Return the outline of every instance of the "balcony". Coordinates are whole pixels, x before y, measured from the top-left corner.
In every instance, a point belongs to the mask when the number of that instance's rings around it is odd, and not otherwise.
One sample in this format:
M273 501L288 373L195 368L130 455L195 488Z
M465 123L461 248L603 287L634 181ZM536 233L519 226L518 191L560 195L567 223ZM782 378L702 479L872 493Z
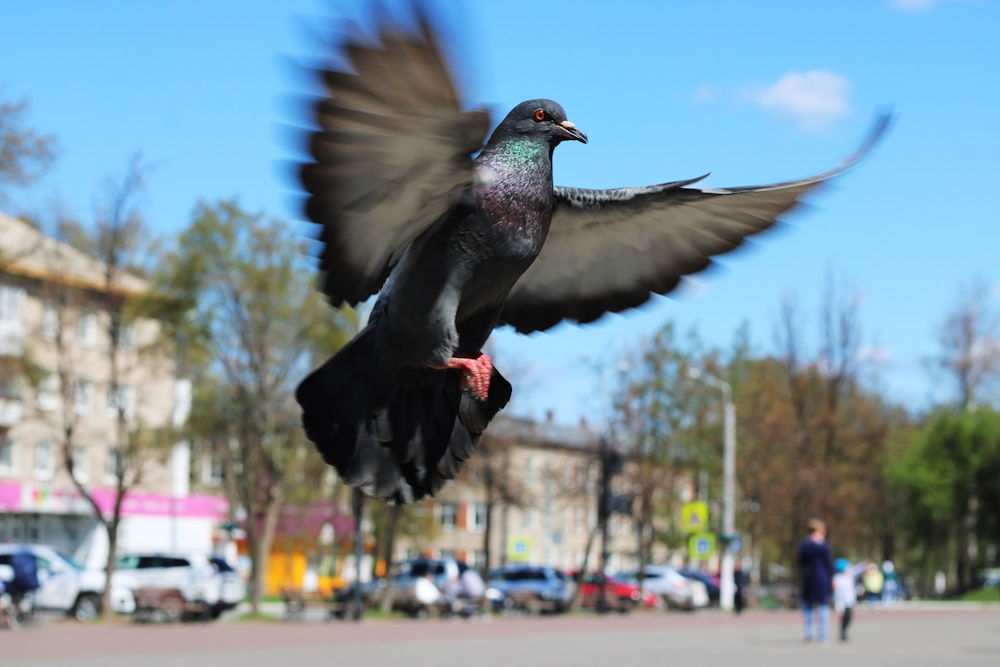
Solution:
M20 322L7 320L0 320L0 356L20 357L24 351L25 334L24 329Z
M0 428L9 428L15 425L21 421L23 414L23 405L21 399L11 398L4 398L0 397Z

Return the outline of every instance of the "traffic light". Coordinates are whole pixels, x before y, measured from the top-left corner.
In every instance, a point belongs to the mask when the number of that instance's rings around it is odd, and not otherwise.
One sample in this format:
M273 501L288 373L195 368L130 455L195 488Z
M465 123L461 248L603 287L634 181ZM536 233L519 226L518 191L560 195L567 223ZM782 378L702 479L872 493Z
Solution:
M634 494L609 494L609 513L614 514L631 515L634 498Z
M604 450L604 456L602 462L604 473L608 478L621 474L624 470L624 465L625 457L618 451L607 446Z

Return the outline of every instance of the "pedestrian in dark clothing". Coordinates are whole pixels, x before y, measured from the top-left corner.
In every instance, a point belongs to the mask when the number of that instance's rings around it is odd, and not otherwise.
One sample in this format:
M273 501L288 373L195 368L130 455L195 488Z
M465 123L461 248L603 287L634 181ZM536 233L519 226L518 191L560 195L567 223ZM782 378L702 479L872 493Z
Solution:
M826 527L824 522L818 519L811 519L807 524L810 531L809 536L799 546L799 563L802 583L801 592L801 601L805 623L805 638L806 642L817 641L825 644L827 638L827 628L829 620L829 605L831 598L834 567L831 549L826 541Z
M740 614L746 606L746 599L745 595L746 583L746 578L742 568L741 562L737 558L733 574L734 580L734 610L736 614Z
M14 578L7 584L6 589L9 594L23 596L31 593L40 587L37 563L33 553L25 547L21 547L10 556L10 565L13 570Z

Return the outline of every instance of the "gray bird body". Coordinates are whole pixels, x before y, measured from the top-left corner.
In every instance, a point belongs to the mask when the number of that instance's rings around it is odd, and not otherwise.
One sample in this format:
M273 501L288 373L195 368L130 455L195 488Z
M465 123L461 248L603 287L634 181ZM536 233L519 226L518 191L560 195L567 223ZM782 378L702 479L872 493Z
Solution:
M764 186L706 189L690 187L702 178L646 186L598 190L553 186L552 153L562 140L588 141L551 100L530 100L515 107L482 146L490 121L484 112L462 110L449 72L426 21L415 31L396 27L383 18L378 44L350 40L343 46L350 66L321 73L327 93L315 103L316 128L309 137L310 162L303 164L299 176L307 194L306 215L320 226L322 288L333 306L353 305L379 294L366 327L344 348L302 382L296 393L307 435L346 482L376 496L407 502L436 492L472 454L484 429L511 397L511 385L490 365L488 392L480 396L452 361L477 358L495 326L506 324L523 333L543 330L565 320L583 323L645 303L652 294L670 293L684 276L706 269L713 256L731 251L752 235L770 228L808 192L852 166L875 143L889 121L883 116L862 148L836 168L810 178Z
M409 246L390 273L374 307L369 322L385 329L386 354L396 355L399 365L445 365L452 356L478 355L494 328L511 289L542 249L550 224L553 205L552 144L546 135L505 136L500 131L475 160L477 178L464 195L470 205L459 207ZM544 106L563 111L550 100L530 100L517 108L531 111Z

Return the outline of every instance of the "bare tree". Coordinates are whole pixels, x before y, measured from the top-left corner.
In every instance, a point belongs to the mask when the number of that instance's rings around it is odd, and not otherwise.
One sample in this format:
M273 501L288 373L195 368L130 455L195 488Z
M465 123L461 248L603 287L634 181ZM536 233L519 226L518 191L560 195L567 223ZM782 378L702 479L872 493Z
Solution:
M887 500L880 482L889 428L884 406L863 390L862 379L865 362L861 354L862 339L857 294L829 274L825 283L818 322L818 345L811 350L806 341L805 327L794 299L784 300L775 334L778 366L761 366L755 382L762 383L774 378L773 371L779 370L784 396L773 396L758 389L752 399L756 405L747 413L758 415L756 422L751 419L743 433L751 439L757 436L763 449L773 451L759 462L772 469L758 491L762 510L780 517L780 525L769 528L772 535L780 532L780 552L791 554L809 516L824 516L837 524L839 538L856 543L866 537L886 536L882 519ZM790 423L779 418L767 421L767 430L759 416L772 414L790 413ZM884 551L892 550L887 544L877 544Z
M55 158L55 141L52 136L41 135L25 125L24 119L28 106L25 100L0 102L0 203L4 202L4 191L8 185L26 185L36 178Z
M978 403L985 403L995 399L997 386L1000 381L1000 311L997 307L996 300L985 280L980 278L961 288L957 304L946 316L939 328L937 336L941 351L933 360L936 369L954 382L956 391L956 405L961 410L968 410Z
M143 165L134 159L122 180L108 182L103 205L99 208L91 247L98 253L90 258L62 243L43 248L50 278L42 282L42 294L50 315L40 338L51 344L55 381L42 389L57 394L56 418L48 421L55 430L62 465L76 489L89 506L107 536L106 584L101 603L105 617L112 613L110 583L114 574L123 503L128 491L141 484L151 462L163 461L170 434L169 409L164 409L158 396L144 395L140 386L151 377L172 377L171 354L162 348L153 323L142 306L148 302L148 284L129 271L142 242L142 218L138 202L143 186ZM111 478L110 508L95 493L98 483L90 477L93 464L90 453L106 456L103 478ZM96 393L107 395L107 406L113 417L110 430L104 421L86 417ZM160 402L160 423L147 422L143 401L147 399ZM92 447L93 442L106 442L110 445L105 452ZM76 275L66 269L71 266L83 273Z
M491 547L498 525L504 530L507 522L498 517L498 513L506 514L512 507L524 507L529 499L527 487L521 477L511 473L513 451L517 446L516 434L493 434L488 430L484 435L475 456L468 461L465 479L482 489L485 496L486 516L483 537L483 550L485 557L484 569L488 573L495 564ZM501 534L501 561L505 560L506 547L505 536Z

